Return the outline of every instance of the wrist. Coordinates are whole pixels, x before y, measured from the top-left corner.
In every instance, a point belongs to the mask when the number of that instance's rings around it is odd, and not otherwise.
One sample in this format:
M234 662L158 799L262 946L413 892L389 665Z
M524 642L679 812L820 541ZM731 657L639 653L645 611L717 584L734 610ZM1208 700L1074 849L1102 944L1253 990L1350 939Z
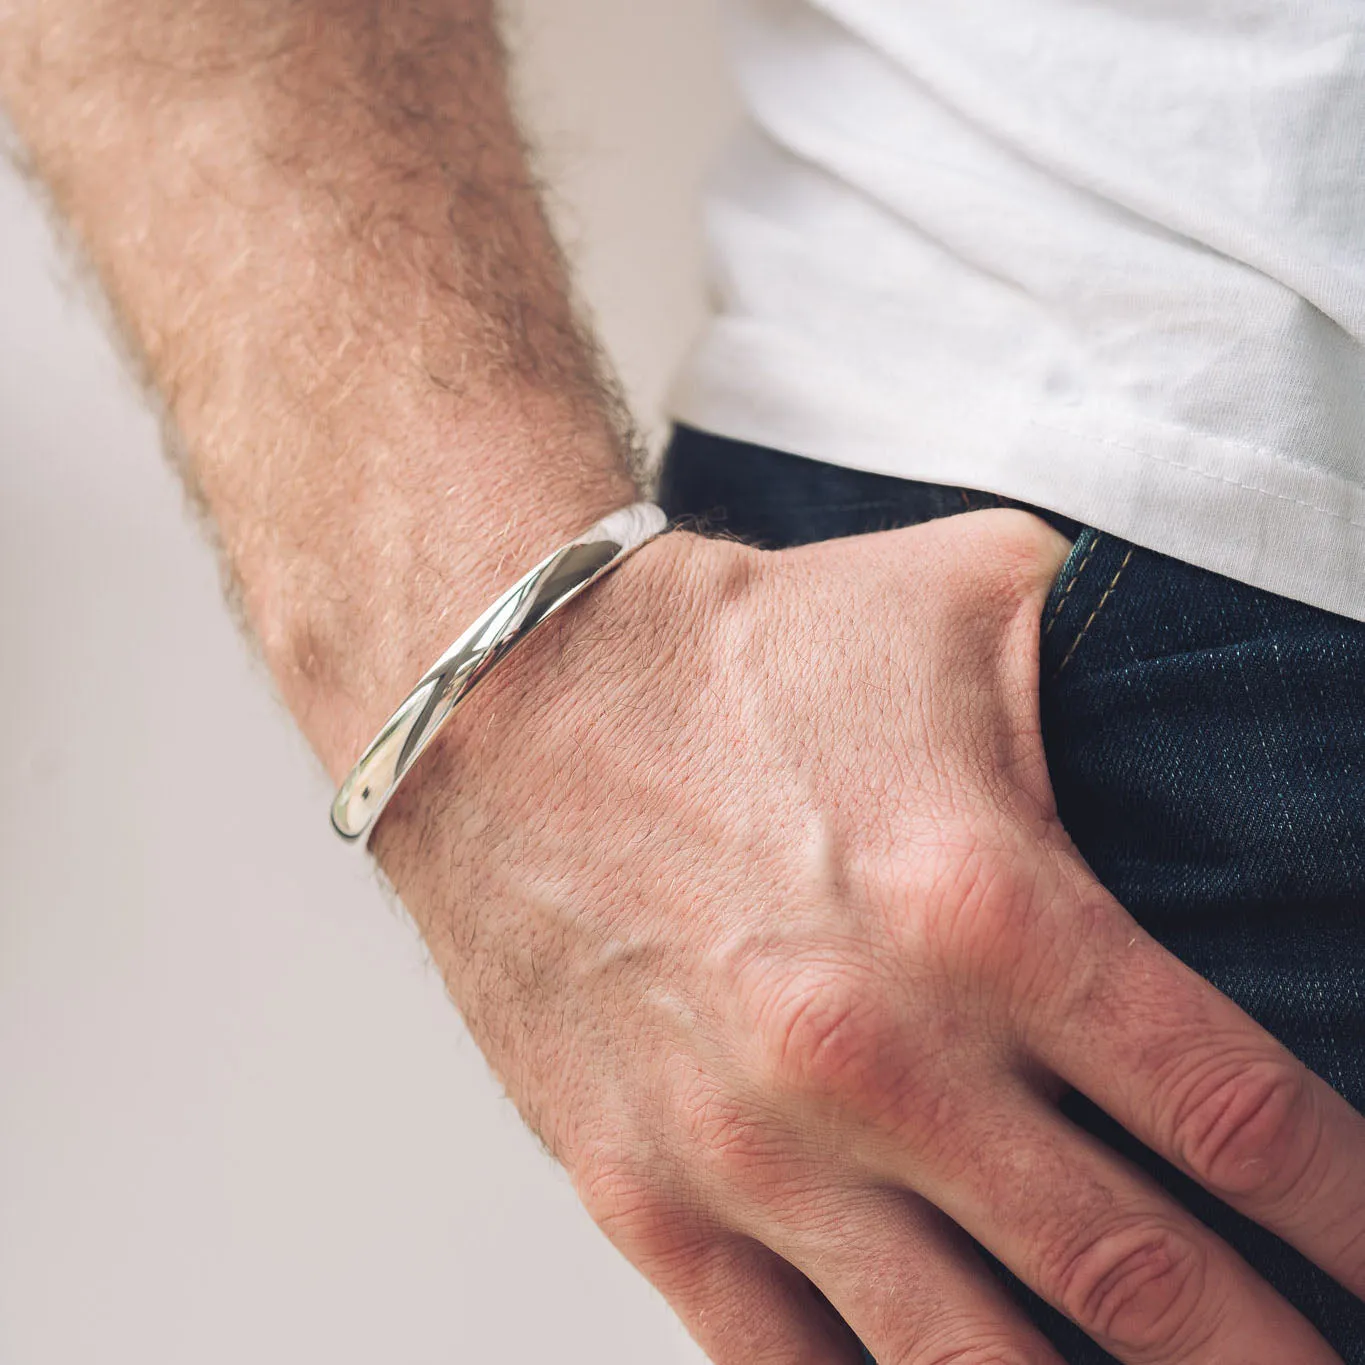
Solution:
M376 489L372 504L353 509L351 534L340 554L298 556L282 582L259 574L247 607L282 695L333 778L341 778L417 681L479 615L538 562L609 513L638 499L634 486L619 468L606 468L582 478L582 456L565 464L578 480L527 476L523 495L503 499L491 488L450 490L434 487L430 497L404 497L396 506L393 487Z
M375 832L370 846L406 898L432 868L448 868L451 858L476 857L476 849L563 802L588 817L592 803L570 769L583 761L597 772L645 772L657 756L640 748L640 737L651 732L649 717L685 701L699 665L716 658L717 607L749 573L742 565L755 551L677 531L642 546L502 661L442 729L401 785ZM574 763L565 768L564 745L573 751Z

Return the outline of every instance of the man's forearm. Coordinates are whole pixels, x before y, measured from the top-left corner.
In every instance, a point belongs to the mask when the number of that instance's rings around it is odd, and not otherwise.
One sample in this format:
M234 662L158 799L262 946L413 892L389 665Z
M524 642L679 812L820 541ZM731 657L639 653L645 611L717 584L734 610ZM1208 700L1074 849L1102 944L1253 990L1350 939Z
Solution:
M377 6L360 0L189 4L171 0L10 0L0 11L0 92L36 165L97 271L187 450L188 478L212 511L242 603L287 703L334 774L347 765L392 704L491 594L541 553L633 494L610 404L569 302L563 267L537 200L508 103L491 0Z
M613 1241L659 1286L718 1363L796 1360L852 1365L864 1356L827 1301L881 1360L1059 1359L960 1241L964 1231L1119 1361L1341 1365L1319 1335L1198 1220L1055 1109L1058 1090L1071 1085L1214 1196L1286 1238L1354 1294L1365 1294L1365 1129L1358 1113L1114 905L1061 830L1048 781L1037 694L1041 612L1068 547L1040 520L1000 510L775 554L690 537L666 536L587 598L558 650L530 648L428 758L380 825L381 854L487 1058ZM535 556L632 493L588 346L580 340L506 105L492 16L479 0L374 5L252 0L0 0L0 85L43 174L94 260L177 423L273 672L316 748L338 772L468 617Z

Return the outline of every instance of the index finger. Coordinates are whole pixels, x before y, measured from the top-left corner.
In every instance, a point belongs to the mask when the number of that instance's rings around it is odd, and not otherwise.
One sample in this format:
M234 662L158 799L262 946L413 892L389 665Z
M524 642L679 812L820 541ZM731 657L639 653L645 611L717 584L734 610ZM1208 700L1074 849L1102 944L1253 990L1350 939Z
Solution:
M1115 905L1115 914L1099 915L1068 986L1019 1021L1031 1053L1147 1145L1221 1200L1290 1243L1359 1298L1365 1298L1365 1118L1238 1007L1157 943Z

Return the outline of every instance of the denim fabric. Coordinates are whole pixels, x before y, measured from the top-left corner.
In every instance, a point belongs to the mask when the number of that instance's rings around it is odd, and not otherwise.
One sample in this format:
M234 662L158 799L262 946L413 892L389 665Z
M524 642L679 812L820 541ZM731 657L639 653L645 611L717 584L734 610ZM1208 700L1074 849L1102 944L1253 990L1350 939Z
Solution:
M1365 626L1214 575L1043 512L1076 544L1045 605L1041 684L1046 752L1063 822L1096 875L1151 933L1267 1028L1355 1106L1365 1106ZM1005 502L989 494L907 482L831 466L679 428L665 462L660 500L673 517L698 517L719 531L773 548L905 525ZM1066 1100L1067 1113L1144 1168L1235 1248L1324 1334L1348 1365L1365 1365L1365 1306L1284 1244L1217 1202L1137 1143L1082 1098ZM1113 1359L997 1268L1070 1365L1105 1365Z

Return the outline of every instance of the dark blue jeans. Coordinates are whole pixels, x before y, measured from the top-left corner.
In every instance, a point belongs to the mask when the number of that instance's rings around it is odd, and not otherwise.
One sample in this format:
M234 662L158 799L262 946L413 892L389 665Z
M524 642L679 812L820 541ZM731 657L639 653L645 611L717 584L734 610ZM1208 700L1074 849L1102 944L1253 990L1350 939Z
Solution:
M1097 877L1152 934L1268 1029L1355 1106L1365 1107L1365 626L1225 579L1043 512L1076 545L1045 606L1041 690L1046 752L1063 822ZM719 531L771 548L887 529L1003 503L995 496L852 471L679 428L665 462L660 500L673 517L697 517ZM1326 1336L1348 1365L1365 1365L1365 1306L1283 1243L1212 1199L1077 1096L1065 1102L1069 1115L1145 1169L1237 1250ZM1113 1359L1015 1282L1010 1287L1071 1365L1101 1365Z

